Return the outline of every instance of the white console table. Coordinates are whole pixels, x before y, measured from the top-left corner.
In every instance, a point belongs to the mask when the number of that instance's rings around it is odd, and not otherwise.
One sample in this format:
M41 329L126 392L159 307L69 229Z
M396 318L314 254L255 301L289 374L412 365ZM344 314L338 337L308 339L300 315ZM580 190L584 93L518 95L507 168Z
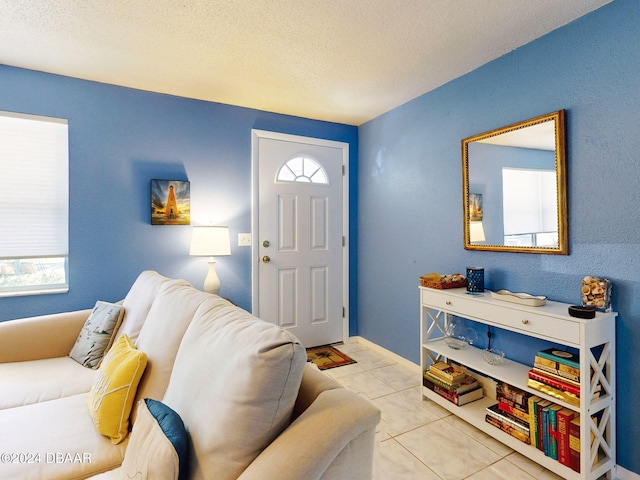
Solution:
M580 435L581 467L578 473L549 457L533 446L523 443L485 421L485 408L495 403L495 391L485 387L485 398L459 407L423 386L423 397L432 400L474 426L548 469L569 480L587 479L594 480L604 475L608 478L615 478L616 451L615 436L615 312L597 313L595 319L580 319L568 315L568 304L549 301L542 307L532 307L496 300L487 292L474 296L469 295L464 288L442 290L420 287L421 369L427 371L431 363L440 360L452 360L493 379L503 381L578 412L581 416ZM470 346L461 350L454 350L445 343L443 338L452 315L495 327L546 340L578 349L580 353L580 407L573 406L527 386L528 374L534 359L527 365L509 360L508 350L503 365L493 366L484 361L481 349ZM592 400L592 390L600 382L603 392L596 400ZM591 419L596 414L603 418L597 426Z

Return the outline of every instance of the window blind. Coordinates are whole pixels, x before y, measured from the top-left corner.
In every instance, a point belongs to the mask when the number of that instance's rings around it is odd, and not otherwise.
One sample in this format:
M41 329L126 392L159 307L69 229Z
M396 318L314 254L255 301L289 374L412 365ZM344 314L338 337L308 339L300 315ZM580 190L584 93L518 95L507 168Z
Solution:
M557 232L558 224L556 196L556 176L555 171L549 170L519 169L515 168L503 168L503 189L504 235L526 234L546 232Z
M0 258L26 258L68 256L68 250L68 124L68 120L6 112L0 112L0 160L2 180L0 184Z

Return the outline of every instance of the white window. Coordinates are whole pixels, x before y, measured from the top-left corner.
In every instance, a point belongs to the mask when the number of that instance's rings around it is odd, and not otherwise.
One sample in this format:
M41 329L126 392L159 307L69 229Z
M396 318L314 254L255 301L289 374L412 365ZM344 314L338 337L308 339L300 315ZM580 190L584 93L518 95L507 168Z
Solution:
M556 173L554 170L522 169L516 168L502 168L503 182L504 236L506 245L517 246L558 246L558 227Z
M68 120L0 111L0 163L2 170L2 180L0 184L0 296L29 295L45 293L56 293L68 291L68 141Z
M296 157L287 161L279 170L276 179L282 182L302 182L328 185L328 178L325 170L318 162L313 159L306 157Z

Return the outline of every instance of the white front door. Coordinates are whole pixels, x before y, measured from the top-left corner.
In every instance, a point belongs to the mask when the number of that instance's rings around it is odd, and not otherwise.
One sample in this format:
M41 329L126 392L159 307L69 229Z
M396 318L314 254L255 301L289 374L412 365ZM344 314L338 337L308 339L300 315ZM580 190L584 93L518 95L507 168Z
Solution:
M253 244L254 261L253 276L253 313L263 319L289 329L307 347L343 341L347 331L347 319L343 317L343 308L346 304L346 249L343 244L346 233L343 195L346 191L343 169L348 159L348 144L254 130L253 136L254 219Z

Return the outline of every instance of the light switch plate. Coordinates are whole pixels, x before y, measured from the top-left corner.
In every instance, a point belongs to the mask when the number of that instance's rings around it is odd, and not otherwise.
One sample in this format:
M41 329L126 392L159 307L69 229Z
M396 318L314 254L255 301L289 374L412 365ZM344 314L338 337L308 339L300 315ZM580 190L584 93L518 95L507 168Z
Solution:
M251 246L252 244L251 233L238 233L238 246Z

